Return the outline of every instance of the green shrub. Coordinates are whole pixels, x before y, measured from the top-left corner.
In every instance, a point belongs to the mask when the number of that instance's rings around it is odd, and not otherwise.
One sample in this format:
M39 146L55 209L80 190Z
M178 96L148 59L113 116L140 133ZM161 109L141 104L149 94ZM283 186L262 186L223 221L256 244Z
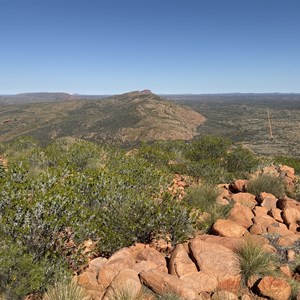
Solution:
M236 253L238 257L239 266L241 270L241 275L243 281L246 285L249 278L254 275L261 277L273 274L276 267L277 263L276 257L272 254L265 251L262 247L255 244L251 241L247 241L246 243L237 249L236 248Z
M205 136L198 139L193 140L187 147L186 157L192 161L197 161L209 159L213 160L216 159L220 159L224 158L231 143L229 139L223 137L215 136Z
M281 178L271 174L266 173L264 174L260 174L256 177L250 180L249 181L247 187L248 192L253 194L257 196L262 192L265 192L270 193L277 197L282 197L285 193L285 187L282 179Z
M253 154L250 150L242 148L241 146L237 146L239 147L234 148L228 153L226 157L227 169L230 172L235 174L235 177L245 177L247 173L249 173L255 169L258 166L259 162L258 158Z
M8 299L22 299L29 293L41 290L47 281L46 274L46 264L44 260L38 262L34 261L33 256L25 252L26 249L10 242L10 241L1 239L0 248L0 295L1 293Z
M85 290L78 285L78 284L71 280L63 280L54 284L53 286L49 287L43 298L43 300L89 300L92 298L87 295L86 290Z

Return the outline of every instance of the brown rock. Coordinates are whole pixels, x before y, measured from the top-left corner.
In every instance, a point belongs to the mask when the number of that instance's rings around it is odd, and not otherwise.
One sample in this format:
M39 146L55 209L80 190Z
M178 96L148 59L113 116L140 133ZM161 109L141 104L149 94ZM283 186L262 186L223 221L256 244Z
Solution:
M227 275L229 276L219 277L218 282L218 289L235 292L237 293L241 286L241 276L239 275L235 275L231 276Z
M153 262L149 261L141 261L137 263L131 268L139 274L143 271L147 271L155 269L156 270L160 268L160 267Z
M279 208L276 208L272 209L269 213L269 215L275 219L277 221L283 223L283 220L281 216L282 210L279 209Z
M191 273L197 273L198 271L196 266L189 256L185 249L185 248L182 244L178 244L173 251L170 259L169 266L170 274L172 275L176 275L177 277L181 277L186 274Z
M77 284L88 290L97 290L100 288L96 278L96 273L91 271L86 271L81 274L77 276Z
M288 261L294 261L296 257L296 252L294 250L290 249L288 250L287 251L287 257Z
M247 188L248 180L244 180L240 179L235 181L231 184L230 184L229 188L232 192L236 193L241 192L245 192Z
M279 246L286 247L293 246L295 242L299 240L300 238L298 235L292 233L289 235L284 236L280 237L277 241L277 243Z
M269 297L275 300L287 300L290 298L292 290L290 285L283 279L281 278L277 278L270 276L264 276L260 282L259 281L258 288L259 290L262 295Z
M267 227L267 231L268 233L283 236L288 236L292 234L293 233L289 230L288 229L286 225L281 223L276 223L278 224L272 224Z
M194 238L189 242L189 246L192 254L197 263L198 267L201 271L206 273L212 275L216 276L217 278L226 276L239 275L240 271L239 266L237 261L237 257L235 253L229 249L223 246L211 243L205 242L198 238Z
M156 293L161 295L167 293L172 292L187 300L196 300L197 294L189 283L187 283L180 279L175 276L169 274L163 273L157 270L151 270L149 271L144 271L140 273L140 278L143 284L147 286Z
M262 231L265 232L267 231L267 227L270 225L274 224L278 224L278 222L270 216L266 215L267 216L262 216L254 217L252 221L253 221L254 224L256 224L261 227Z
M299 227L300 222L299 221L296 223L292 223L288 224L288 228L291 232L296 233L298 233L300 230L300 225Z
M111 284L106 291L103 300L118 299L123 298L122 295L130 295L130 299L135 299L140 294L142 286L139 279L137 272L131 269L123 269L116 275Z
M240 237L248 234L248 232L245 227L242 226L233 221L226 219L227 220L219 219L213 224L212 229L212 231L221 236L226 237Z
M145 248L137 255L136 260L137 263L141 261L150 261L154 263L158 266L158 270L159 270L162 272L168 273L168 270L166 265L166 261L164 255L152 248Z
M228 219L235 222L241 226L248 228L253 224L252 219L254 216L254 215L250 208L247 207L242 205L239 203L235 203L235 204L232 208L229 213Z
M181 276L180 279L185 282L191 285L191 287L198 293L205 291L203 292L211 292L217 289L218 285L218 281L216 277L212 275L209 275L203 272L198 272L196 273L191 273Z
M300 202L297 201L289 198L287 197L282 198L284 199L280 199L279 203L278 201L279 208L283 209L282 210L282 217L286 225L293 224L293 223L296 224L300 221Z
M253 212L256 217L261 216L266 216L268 213L268 208L259 206L256 206L253 210Z
M287 265L281 265L279 268L279 269L281 272L281 273L290 278L292 278L292 273L290 268L289 265L285 264Z
M138 243L134 244L136 245L131 246L128 248L130 251L133 258L136 259L137 255L143 250L146 248L149 248L149 245L148 244Z
M96 258L90 261L88 265L88 269L94 272L98 275L99 272L104 266L107 261L107 259L105 258L100 257Z
M234 251L244 243L244 237L224 237L212 235L204 234L197 237L197 239L199 239L209 243L212 243L220 245L230 249L230 250Z
M253 235L260 235L264 233L264 232L261 226L257 224L253 224L249 229L250 234Z
M101 269L99 272L98 277L98 282L103 288L107 288L111 283L115 276L123 269L131 268L134 266L135 262L131 254L131 252L129 248L123 248L112 255Z
M268 211L272 209L276 208L276 206L278 199L272 194L264 192L260 193L260 194L258 198L258 201L262 207L266 207L268 210Z
M284 165L283 165L281 166L280 166L279 170L281 174L281 175L285 175L287 177L293 179L291 180L295 180L295 172L294 168Z
M255 200L255 196L249 193L240 193L236 194L233 194L232 196L232 200L235 202L239 203L252 209L257 205L257 201Z

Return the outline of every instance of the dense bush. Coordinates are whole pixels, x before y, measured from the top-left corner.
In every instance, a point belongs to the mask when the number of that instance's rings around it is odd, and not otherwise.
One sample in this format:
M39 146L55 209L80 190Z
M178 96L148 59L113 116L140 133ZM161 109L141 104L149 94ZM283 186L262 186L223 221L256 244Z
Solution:
M45 283L45 278L54 278L55 270L51 270L51 266L55 265L59 256L70 262L70 256L80 254L64 251L59 245L65 243L63 239L71 237L62 235L68 229L76 246L88 238L98 242L98 251L101 255L109 255L121 247L128 246L135 242L147 242L152 235L157 233L170 235L174 243L184 240L190 233L192 226L189 210L167 194L163 193L172 178L166 170L159 169L144 158L133 155L126 155L123 151L100 146L78 140L61 139L42 150L32 139L19 140L2 148L9 161L8 169L0 179L0 226L3 239L13 241L12 249L8 251L7 245L1 245L0 250L17 257L17 259L0 259L0 268L6 277L1 279L0 292L4 292L8 285L19 295L41 289ZM22 270L22 278L15 279L12 266ZM71 257L72 267L76 268L76 257ZM25 279L31 283L24 286ZM16 252L20 248L22 253ZM7 265L8 260L12 265ZM81 257L78 263L82 263Z
M46 268L45 259L35 263L32 255L28 254L24 248L6 239L7 240L1 240L0 249L0 294L3 293L7 299L23 299L28 293L40 290L46 284Z
M258 159L250 150L242 148L243 147L239 146L237 147L232 149L226 156L227 169L229 172L237 174L237 176L240 175L239 177L245 177L245 174L252 172L258 165L259 164L259 160Z

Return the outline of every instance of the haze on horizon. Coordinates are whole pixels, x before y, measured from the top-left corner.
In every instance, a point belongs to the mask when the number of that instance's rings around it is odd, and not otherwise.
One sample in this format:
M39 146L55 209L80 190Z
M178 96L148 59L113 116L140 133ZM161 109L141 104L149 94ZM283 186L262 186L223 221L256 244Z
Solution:
M97 0L0 0L0 94L14 94L28 92L63 92L85 94L118 94L134 90L149 89L158 94L184 94L268 92L300 93L300 20L299 16L300 2L296 0L159 0Z

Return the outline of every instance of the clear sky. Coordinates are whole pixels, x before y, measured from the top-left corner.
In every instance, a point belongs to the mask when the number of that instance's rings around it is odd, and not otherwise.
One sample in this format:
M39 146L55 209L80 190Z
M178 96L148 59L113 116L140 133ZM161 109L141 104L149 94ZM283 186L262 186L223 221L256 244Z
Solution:
M217 93L240 92L300 92L300 0L134 0L0 0L0 94L45 91L51 92L56 91L87 94L110 94L121 93L133 90L150 89L156 93Z

